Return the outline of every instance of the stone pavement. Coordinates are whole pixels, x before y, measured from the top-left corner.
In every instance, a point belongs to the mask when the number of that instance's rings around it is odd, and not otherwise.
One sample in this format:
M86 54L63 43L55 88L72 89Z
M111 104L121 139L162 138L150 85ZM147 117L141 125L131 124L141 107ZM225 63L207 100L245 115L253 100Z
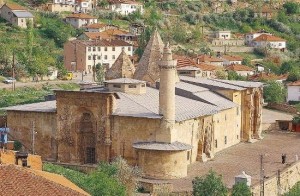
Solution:
M264 139L253 143L241 143L235 146L231 147L216 154L215 158L211 161L204 163L197 162L189 166L188 171L188 177L176 180L170 180L169 182L173 183L175 192L192 190L192 180L197 176L203 176L211 169L222 175L224 181L229 188L234 184L234 176L238 175L245 171L248 175L252 176L252 185L258 183L260 178L260 154L264 154L264 160L265 176L270 176L275 175L279 168L281 170L289 164L281 164L281 157L282 153L287 153L287 163L295 162L295 155L300 156L300 133L282 132L269 132L264 135Z

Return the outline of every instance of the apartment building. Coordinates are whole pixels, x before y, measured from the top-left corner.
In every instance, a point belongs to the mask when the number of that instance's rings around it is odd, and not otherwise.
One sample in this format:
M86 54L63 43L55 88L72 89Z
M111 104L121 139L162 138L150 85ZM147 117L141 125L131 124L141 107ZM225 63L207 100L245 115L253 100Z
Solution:
M64 64L67 70L72 71L84 71L88 73L92 73L92 67L99 63L105 66L107 69L111 67L118 57L122 51L123 48L127 55L132 56L133 54L133 46L125 41L119 40L74 40L72 41L68 41L64 46Z

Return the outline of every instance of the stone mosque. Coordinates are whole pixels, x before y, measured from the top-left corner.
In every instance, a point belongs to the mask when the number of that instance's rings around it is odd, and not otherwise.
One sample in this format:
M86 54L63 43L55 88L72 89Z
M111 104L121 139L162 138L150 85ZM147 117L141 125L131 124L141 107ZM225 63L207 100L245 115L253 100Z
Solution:
M197 78L184 76L178 77L176 68L177 62L173 58L169 44L164 44L158 32L154 31L137 67L133 66L125 52L122 52L107 74L104 86L90 86L83 88L79 91L71 91L59 90L55 91L56 100L38 103L15 106L7 108L7 120L11 133L12 139L20 140L29 151L32 147L32 129L36 132L34 148L37 154L41 155L44 160L76 164L94 164L104 161L108 162L120 155L132 165L136 165L141 168L146 178L159 179L173 179L187 177L187 166L198 161L207 161L213 158L217 152L244 141L251 142L261 139L262 83L252 82Z

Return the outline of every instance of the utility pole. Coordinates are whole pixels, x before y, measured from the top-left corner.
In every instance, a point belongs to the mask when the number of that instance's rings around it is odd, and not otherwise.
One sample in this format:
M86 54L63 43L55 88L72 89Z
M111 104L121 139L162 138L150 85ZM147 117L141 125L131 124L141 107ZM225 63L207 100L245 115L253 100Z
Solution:
M32 121L32 153L34 156L35 152L35 121Z
M12 70L12 78L15 78L15 49L13 49L13 55ZM12 90L15 91L15 82L13 79L12 84Z
M264 196L264 181L265 177L264 173L263 160L263 156L261 153L260 158L260 196Z

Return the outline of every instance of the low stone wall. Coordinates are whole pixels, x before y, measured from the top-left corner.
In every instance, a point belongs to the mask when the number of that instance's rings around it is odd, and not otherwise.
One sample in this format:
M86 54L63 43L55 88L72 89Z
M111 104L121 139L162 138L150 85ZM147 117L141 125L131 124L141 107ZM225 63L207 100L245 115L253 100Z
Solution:
M297 110L294 106L284 103L269 103L266 107L268 108L277 110L293 114L297 114L298 111Z
M74 164L66 163L52 162L48 162L50 163L61 166L75 170L85 173L90 173L96 170L97 169L97 165L82 165ZM43 163L47 163L46 161Z
M231 46L210 46L210 49L214 51L215 52L223 52L221 53L228 52L243 53L249 53L254 51L254 48L253 47L249 47L243 46L245 47ZM226 48L226 52L225 50Z
M280 171L280 174L275 174L269 178L265 180L264 187L264 195L281 195L288 192L299 180L300 182L300 160L296 162L291 164L286 168L282 171ZM259 183L252 186L252 192L254 196L259 196L260 194L260 185Z

